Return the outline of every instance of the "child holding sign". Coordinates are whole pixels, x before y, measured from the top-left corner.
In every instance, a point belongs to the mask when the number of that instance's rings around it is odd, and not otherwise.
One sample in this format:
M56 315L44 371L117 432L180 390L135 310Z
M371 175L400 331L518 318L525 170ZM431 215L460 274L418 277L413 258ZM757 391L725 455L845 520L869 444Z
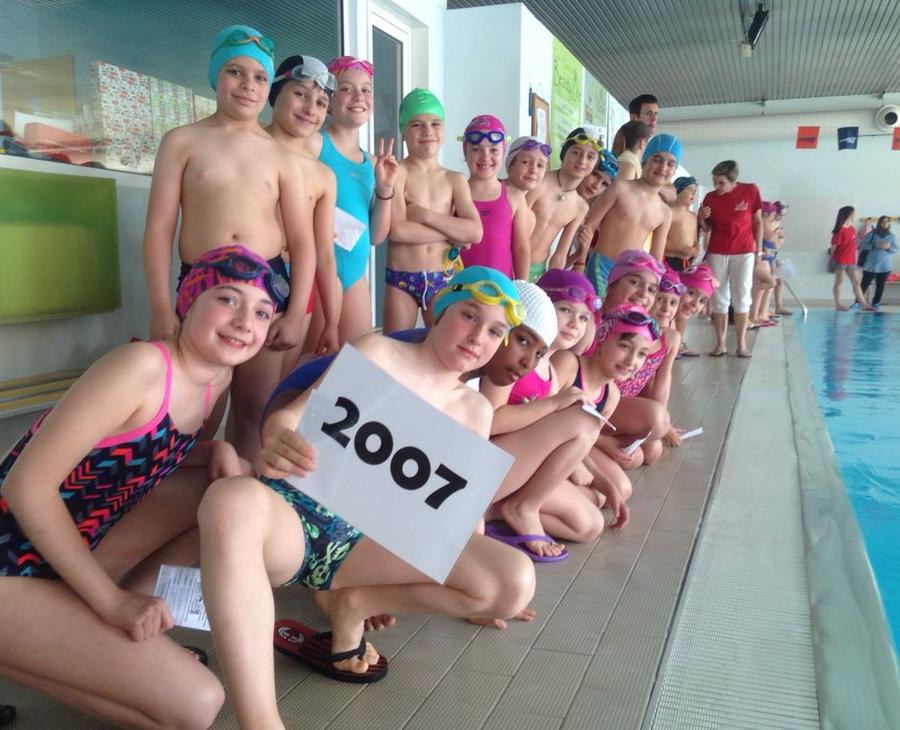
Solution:
M169 606L151 594L160 562L191 564L199 557L196 523L197 506L210 479L246 472L231 445L221 441L198 442L203 432L214 433L218 424L209 417L211 404L228 388L232 368L254 356L262 346L282 295L273 284L273 271L263 258L234 245L204 253L186 273L175 305L182 322L174 342L134 342L117 348L90 367L48 414L43 414L0 464L0 539L4 545L0 565L0 675L40 691L116 726L209 727L223 702L223 691L216 677L180 646L162 635L173 625Z
M308 391L268 418L264 430L263 479L241 478L218 481L205 498L199 513L203 551L202 566L205 602L225 676L241 725L280 727L271 649L274 603L269 586L298 582L317 591L316 599L330 619L333 635L311 637L324 652L314 669L345 681L370 682L385 674L385 663L361 635L367 616L412 610L461 617L513 617L525 608L534 591L533 563L515 551L481 535L472 535L443 585L436 583L282 480L291 474L302 477L316 469L316 451L296 430L312 391ZM354 343L359 352L400 383L454 421L487 438L493 411L483 397L460 382L462 373L480 368L491 358L511 328L522 322L522 310L517 291L502 273L473 266L456 275L434 303L435 325L422 343L404 343L372 333Z

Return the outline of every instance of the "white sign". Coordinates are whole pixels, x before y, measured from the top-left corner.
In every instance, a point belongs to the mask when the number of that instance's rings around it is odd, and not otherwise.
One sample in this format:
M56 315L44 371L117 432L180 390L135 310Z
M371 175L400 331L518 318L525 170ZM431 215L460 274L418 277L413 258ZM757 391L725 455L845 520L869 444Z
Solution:
M335 243L341 248L348 251L352 251L360 237L366 228L366 224L341 209L336 207L334 211L334 227Z
M162 564L153 594L163 599L168 605L173 615L174 621L177 626L208 631L210 628L203 601L201 585L201 572L199 568Z
M694 429L681 434L682 441L701 435L702 435L703 431L702 426Z
M289 482L411 565L442 584L445 580L513 462L513 457L437 410L349 346L343 348L324 381L312 392L297 431L317 449L317 469L306 478L288 477Z

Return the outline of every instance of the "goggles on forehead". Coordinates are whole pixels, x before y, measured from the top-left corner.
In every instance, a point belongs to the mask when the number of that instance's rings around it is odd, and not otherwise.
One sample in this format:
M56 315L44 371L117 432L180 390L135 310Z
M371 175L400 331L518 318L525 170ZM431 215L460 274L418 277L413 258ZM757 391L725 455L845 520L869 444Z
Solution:
M578 286L566 286L564 287L546 287L543 291L563 294L567 299L585 304L591 312L599 311L602 305L601 299L592 292Z
M546 156L550 158L552 151L550 144L541 143L536 140L528 139L520 145L510 152L514 154L521 151L532 151L538 149Z
M660 338L660 331L656 320L650 316L634 310L630 310L625 312L611 312L604 316L604 320L622 322L629 325L638 327L645 326L649 326L656 340Z
M314 70L303 64L299 64L283 74L275 77L272 82L273 84L280 81L291 80L298 81L306 79L311 80L324 90L330 94L336 89L336 79L334 75L326 70Z
M507 135L501 131L495 130L488 131L474 130L465 132L460 141L464 141L470 144L475 145L479 144L482 140L487 139L493 145L497 145L507 140Z
M224 47L230 46L232 47L250 44L254 44L269 56L274 58L274 41L261 35L252 35L241 29L235 29L214 49L213 55L218 51Z
M635 250L629 250L620 255L614 264L619 265L637 266L644 268L651 269L661 276L665 273L665 267L657 260L641 251Z
M678 296L682 296L686 291L687 287L681 282L663 277L660 282L660 292L673 292Z
M497 283L489 280L482 280L471 284L458 284L447 287L444 291L453 292L465 291L470 293L473 299L483 304L492 305L501 304L504 308L507 320L512 327L520 326L525 318L525 311L522 304L505 293Z
M589 144L595 151L599 152L604 149L603 145L596 139L584 133L579 133L573 137L569 137L566 141L569 142L573 142L576 144Z
M275 304L280 308L286 300L289 293L289 284L280 274L276 274L267 266L263 266L249 258L239 255L232 255L220 261L201 263L203 267L214 269L231 278L246 281L252 281L263 275L269 290L275 300Z

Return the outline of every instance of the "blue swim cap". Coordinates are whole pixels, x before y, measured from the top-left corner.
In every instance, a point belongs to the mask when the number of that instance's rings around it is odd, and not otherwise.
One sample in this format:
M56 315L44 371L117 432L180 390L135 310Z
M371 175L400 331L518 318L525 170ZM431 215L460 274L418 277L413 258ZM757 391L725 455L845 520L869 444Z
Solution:
M597 164L595 170L607 174L613 182L616 178L618 173L618 162L616 157L611 150L605 149L600 152Z
M642 157L642 163L646 162L651 156L659 152L664 152L673 155L677 164L681 164L682 148L680 141L674 136L666 133L662 133L653 137L648 143Z
M510 279L504 274L494 269L482 266L469 266L458 273L448 282L447 287L439 292L433 299L433 313L435 320L449 307L459 302L476 299L474 292L470 289L455 289L455 287L469 285L484 282L489 282L496 285L505 297L513 303L522 305L518 291ZM514 322L509 318L510 307L503 306L510 326L516 326L522 322Z
M265 70L270 84L274 76L274 42L263 36L258 30L246 25L231 25L220 30L216 35L212 44L212 52L209 63L208 72L208 78L211 88L216 89L216 82L219 71L226 62L235 57L249 57L259 62Z

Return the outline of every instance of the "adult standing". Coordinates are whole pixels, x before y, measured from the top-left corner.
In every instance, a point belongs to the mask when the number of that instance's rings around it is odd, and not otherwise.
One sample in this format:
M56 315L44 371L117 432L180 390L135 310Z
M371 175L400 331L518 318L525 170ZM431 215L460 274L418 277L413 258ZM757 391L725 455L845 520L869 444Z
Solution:
M726 341L729 306L733 306L736 337L736 355L744 358L751 357L746 342L754 265L763 252L762 202L758 188L753 183L738 183L738 162L727 160L719 163L711 170L714 190L707 194L702 202L698 217L704 230L708 232L707 261L720 285L711 299L717 343L710 356L719 357L727 354Z
M865 255L862 267L863 271L861 284L862 294L866 294L870 284L875 280L875 292L871 302L872 307L879 309L885 284L891 269L891 254L897 251L897 240L890 230L890 216L880 216L876 226L863 241L862 251Z

